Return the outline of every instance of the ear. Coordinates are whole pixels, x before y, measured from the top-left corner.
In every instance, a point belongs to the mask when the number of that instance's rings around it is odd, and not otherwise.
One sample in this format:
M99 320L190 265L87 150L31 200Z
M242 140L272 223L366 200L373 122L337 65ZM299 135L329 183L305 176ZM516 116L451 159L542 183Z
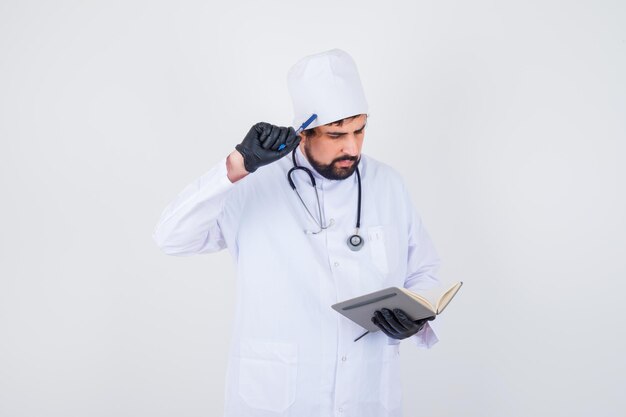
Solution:
M300 131L299 135L301 139L300 142L300 144L304 144L306 142L307 138L302 131L301 133Z

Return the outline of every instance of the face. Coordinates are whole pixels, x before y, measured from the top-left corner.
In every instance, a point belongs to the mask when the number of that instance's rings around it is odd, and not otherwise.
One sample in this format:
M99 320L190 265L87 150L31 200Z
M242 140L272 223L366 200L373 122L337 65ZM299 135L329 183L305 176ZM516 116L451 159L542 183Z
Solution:
M341 180L350 177L355 170L360 159L365 127L367 119L367 115L360 115L351 120L345 120L341 126L326 125L317 127L317 134L309 139L301 132L302 139L299 146L301 150L318 173L326 178L334 180Z

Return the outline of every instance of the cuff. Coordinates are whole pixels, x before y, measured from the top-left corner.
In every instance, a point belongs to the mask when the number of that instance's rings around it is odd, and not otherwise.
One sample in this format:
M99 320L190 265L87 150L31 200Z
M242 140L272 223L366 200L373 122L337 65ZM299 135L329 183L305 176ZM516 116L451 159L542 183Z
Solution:
M411 338L417 347L425 349L429 349L436 344L439 340L437 333L436 334L433 328L433 324L438 320L434 320L431 322L427 322L419 332L413 336ZM434 327L438 327L435 324Z

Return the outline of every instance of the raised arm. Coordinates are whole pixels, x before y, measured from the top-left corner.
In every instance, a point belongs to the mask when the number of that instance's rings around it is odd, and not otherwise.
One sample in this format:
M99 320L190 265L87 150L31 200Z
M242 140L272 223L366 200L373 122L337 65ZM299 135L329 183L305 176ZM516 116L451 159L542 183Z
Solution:
M226 242L219 222L226 199L235 187L236 183L258 168L282 158L298 145L300 138L292 128L280 127L261 122L254 125L243 140L229 156L223 159L210 170L185 188L164 210L153 232L153 237L158 246L167 254L181 256L212 252L226 248Z

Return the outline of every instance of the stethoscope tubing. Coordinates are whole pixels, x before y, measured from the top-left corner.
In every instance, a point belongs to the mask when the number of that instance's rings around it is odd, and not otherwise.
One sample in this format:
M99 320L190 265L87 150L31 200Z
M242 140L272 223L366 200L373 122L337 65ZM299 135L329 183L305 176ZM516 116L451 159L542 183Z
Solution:
M322 210L315 179L313 174L309 168L298 165L296 158L296 147L292 152L292 157L293 167L288 171L287 176L288 181L291 187L296 193L301 203L304 207L306 211L312 219L318 226L320 230L316 232L306 232L312 234L317 234L332 226L333 222L326 224L325 215ZM306 205L297 188L295 183L292 178L292 174L298 170L303 170L308 176L315 192L317 205L318 207L319 223ZM360 250L364 243L363 239L359 234L361 215L362 188L360 172L357 165L355 172L357 176L358 188L357 211L356 229L355 234L350 236L347 241L349 248L354 251Z

